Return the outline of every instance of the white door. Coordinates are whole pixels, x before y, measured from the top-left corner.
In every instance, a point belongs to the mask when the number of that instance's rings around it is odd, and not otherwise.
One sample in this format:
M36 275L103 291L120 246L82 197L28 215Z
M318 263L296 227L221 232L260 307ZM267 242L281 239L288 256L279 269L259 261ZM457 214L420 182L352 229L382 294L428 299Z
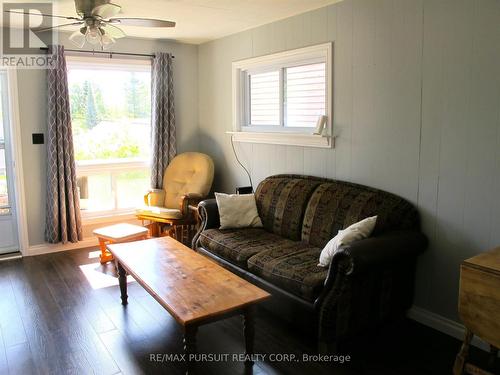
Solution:
M15 252L19 251L19 245L15 201L15 191L14 186L12 158L11 123L11 117L9 111L9 90L8 86L7 71L0 71L0 254Z

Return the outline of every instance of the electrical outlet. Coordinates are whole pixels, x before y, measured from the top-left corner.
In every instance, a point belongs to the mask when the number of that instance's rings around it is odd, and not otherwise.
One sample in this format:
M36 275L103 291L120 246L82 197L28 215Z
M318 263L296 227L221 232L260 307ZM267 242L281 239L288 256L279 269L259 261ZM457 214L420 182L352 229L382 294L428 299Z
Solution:
M236 193L239 194L249 194L253 193L253 187L251 186L245 186L243 187L237 187L236 189Z
M44 144L44 134L42 133L33 133L32 136L32 143L35 144Z

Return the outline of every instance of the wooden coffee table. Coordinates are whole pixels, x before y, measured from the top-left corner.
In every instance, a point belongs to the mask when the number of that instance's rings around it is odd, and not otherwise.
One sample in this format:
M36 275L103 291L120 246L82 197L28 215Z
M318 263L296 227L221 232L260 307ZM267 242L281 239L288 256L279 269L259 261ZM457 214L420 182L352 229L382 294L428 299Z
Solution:
M196 334L198 326L239 314L243 315L246 350L246 354L253 354L254 322L252 306L270 297L270 294L241 278L170 237L162 237L137 242L107 245L107 247L114 256L118 272L122 304L127 305L127 290L126 275L130 274L138 283L170 313L183 328L183 339L188 365L192 365L192 354L196 353Z

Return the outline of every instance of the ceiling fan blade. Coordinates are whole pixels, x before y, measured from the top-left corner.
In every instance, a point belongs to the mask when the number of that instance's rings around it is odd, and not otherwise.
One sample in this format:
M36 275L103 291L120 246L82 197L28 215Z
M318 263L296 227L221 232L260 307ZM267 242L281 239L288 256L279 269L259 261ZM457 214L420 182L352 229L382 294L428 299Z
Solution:
M176 23L175 22L156 19L132 18L112 18L108 21L115 23L126 26L154 27L175 27Z
M78 22L76 22L64 24L56 25L51 27L41 28L33 30L35 32L42 32L57 28L61 27L70 26L81 25L85 23L82 21Z
M104 24L106 25L102 25L102 27L107 35L111 36L112 38L117 39L125 37L126 35L121 29L115 26L108 23Z
M37 16L48 17L57 18L61 18L69 20L76 20L80 21L81 19L76 17L66 16L55 15L40 13L35 13L19 11L11 10L6 10L5 12L9 13L22 14L27 14Z
M95 7L92 11L92 16L96 16L100 17L104 19L107 19L116 15L120 12L121 8L120 6L112 3L106 3L108 4L103 4Z

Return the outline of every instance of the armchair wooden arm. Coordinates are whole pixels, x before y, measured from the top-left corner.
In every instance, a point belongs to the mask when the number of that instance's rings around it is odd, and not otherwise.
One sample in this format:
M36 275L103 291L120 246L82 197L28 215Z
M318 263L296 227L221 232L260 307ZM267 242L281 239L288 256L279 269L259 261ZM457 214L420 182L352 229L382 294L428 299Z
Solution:
M165 195L165 191L162 189L150 189L144 196L144 203L148 206L162 206L164 205Z
M189 205L196 205L205 198L201 194L195 193L189 193L181 197L180 204L180 210L183 216L187 216L189 213Z

